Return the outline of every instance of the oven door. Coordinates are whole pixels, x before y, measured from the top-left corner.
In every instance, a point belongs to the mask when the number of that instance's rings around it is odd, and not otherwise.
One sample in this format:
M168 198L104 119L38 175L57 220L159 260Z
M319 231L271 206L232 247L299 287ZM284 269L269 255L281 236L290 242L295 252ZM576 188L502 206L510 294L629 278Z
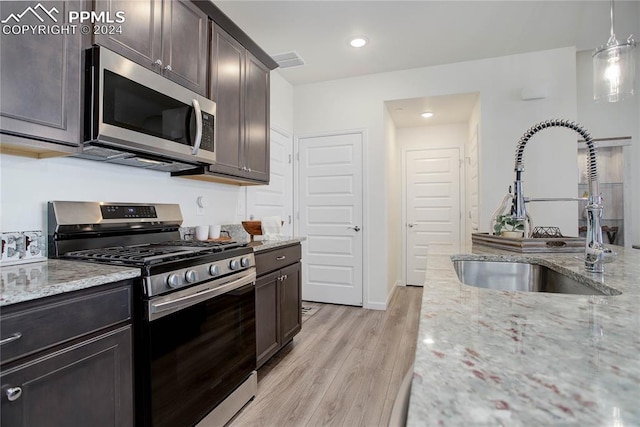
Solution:
M199 164L211 164L215 162L215 147L214 130L216 106L214 102L179 85L156 73L102 47L95 46L88 51L87 63L92 65L87 68L87 99L85 127L85 140L87 144L96 143L116 148Z
M203 290L208 284L195 286L192 296L185 296L184 291L172 301L148 302L148 315L142 329L142 344L138 349L144 356L138 359L139 378L145 378L140 386L142 393L142 402L137 406L144 411L140 426L190 426L198 422L240 385L256 369L255 300L255 269L250 274L245 273L225 286L217 286Z

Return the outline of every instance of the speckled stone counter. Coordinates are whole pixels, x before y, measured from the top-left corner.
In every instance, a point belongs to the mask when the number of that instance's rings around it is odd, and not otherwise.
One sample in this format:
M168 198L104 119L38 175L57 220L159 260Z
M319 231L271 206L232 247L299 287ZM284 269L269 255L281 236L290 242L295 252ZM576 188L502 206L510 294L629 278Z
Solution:
M248 246L253 248L254 252L266 250L294 244L299 243L307 239L303 237L300 238L288 237L283 240L256 241L248 243Z
M128 279L140 276L140 269L72 261L51 259L40 262L0 267L0 307L63 293Z
M255 253L264 250L272 249L283 246L286 246L304 241L306 237L284 237L280 240L257 240L253 242L250 242L250 236L246 232L241 224L231 224L227 225L223 225L222 230L228 233L232 240L240 242L249 242L248 246L253 248ZM262 237L257 235L256 239L260 239Z
M586 274L579 254L521 254L477 246L456 253L455 259L499 259L505 261L530 261L541 264L595 286L607 286L623 293L615 296L592 296L487 290L465 285L459 281L451 263L451 254L428 254L427 266L407 426L548 426L640 426L640 251L615 247L618 257L613 263L607 264L605 275Z

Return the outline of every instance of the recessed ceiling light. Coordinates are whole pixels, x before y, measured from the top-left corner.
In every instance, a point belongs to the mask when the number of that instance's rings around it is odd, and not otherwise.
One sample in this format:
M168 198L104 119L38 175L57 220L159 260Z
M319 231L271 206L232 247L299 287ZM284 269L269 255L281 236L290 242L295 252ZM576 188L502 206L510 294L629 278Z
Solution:
M368 40L364 37L355 37L357 38L353 38L349 43L352 47L359 48L365 46L368 42Z
M432 112L424 112L420 115L424 118L430 118L434 116L435 114Z

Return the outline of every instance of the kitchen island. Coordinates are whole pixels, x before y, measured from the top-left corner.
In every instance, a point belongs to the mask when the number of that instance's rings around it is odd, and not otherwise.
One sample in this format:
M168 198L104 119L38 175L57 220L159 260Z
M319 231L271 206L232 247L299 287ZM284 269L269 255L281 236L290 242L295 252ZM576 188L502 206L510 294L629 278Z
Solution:
M549 425L620 426L640 425L640 280L640 250L612 247L618 254L615 261L607 265L604 275L589 274L584 269L583 254L521 254L479 246L470 246L450 254L428 254L423 298L407 425L412 426L438 425L449 426L526 426ZM597 296L498 291L464 285L458 279L451 262L452 254L455 259L503 260L508 262L531 261L544 265L577 279L592 279L623 293L615 296Z

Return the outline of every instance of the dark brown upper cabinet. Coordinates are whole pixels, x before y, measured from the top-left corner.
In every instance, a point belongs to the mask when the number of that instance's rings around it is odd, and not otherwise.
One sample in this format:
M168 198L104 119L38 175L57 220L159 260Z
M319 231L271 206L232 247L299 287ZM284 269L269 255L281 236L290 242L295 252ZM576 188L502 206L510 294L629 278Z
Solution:
M202 95L207 97L207 76L208 16L191 2L178 0L99 0L95 2L95 12L107 12L114 17L117 11L124 12L125 19L120 33L108 34L98 34L93 37L95 42L133 61L159 73L171 80Z
M36 157L46 157L73 153L81 142L80 117L82 71L80 30L75 33L49 35L17 34L2 35L0 40L0 134L1 152ZM49 1L43 3L48 10L52 10L59 22L67 24L68 10L80 10L80 1ZM2 16L20 15L29 4L22 1L2 1ZM36 25L43 24L32 14L24 14L20 20L23 25Z
M217 111L216 124L217 128L216 141L216 163L208 168L210 172L252 181L269 183L269 69L258 60L230 35L214 24L212 33L211 52L211 95L216 104Z

